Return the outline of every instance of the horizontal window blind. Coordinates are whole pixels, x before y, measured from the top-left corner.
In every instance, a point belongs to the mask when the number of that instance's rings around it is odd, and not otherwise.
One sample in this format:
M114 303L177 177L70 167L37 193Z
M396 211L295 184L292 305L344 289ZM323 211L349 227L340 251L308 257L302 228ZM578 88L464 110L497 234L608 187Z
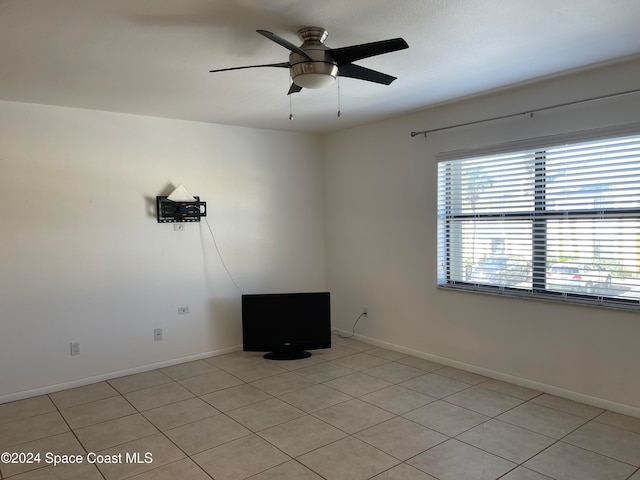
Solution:
M640 134L583 140L553 145L536 144L520 150L440 161L438 165L438 228L439 286L579 303L638 309L640 304Z

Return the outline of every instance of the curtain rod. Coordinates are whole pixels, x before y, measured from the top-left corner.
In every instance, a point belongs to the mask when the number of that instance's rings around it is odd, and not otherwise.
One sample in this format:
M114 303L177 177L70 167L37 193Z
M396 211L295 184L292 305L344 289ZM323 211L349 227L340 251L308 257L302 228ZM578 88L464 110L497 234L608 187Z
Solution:
M517 113L504 115L480 120L457 124L423 131L412 131L410 135L414 137L422 134L426 138L428 134L456 128L509 118L528 115L532 117L536 113L552 109L564 107L601 100L621 96L632 94L640 92L640 89L635 89L622 92L598 96L587 99L579 100L540 108Z

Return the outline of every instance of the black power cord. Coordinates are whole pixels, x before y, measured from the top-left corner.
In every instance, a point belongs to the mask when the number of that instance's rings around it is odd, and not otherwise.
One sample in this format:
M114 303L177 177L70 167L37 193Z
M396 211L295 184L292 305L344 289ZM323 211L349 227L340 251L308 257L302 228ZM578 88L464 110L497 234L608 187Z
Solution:
M355 328L359 320L364 316L366 317L368 315L366 312L362 312L357 318L353 325L351 334L349 335L341 335L339 331L335 329L332 333L336 335L341 338L352 338L355 334Z

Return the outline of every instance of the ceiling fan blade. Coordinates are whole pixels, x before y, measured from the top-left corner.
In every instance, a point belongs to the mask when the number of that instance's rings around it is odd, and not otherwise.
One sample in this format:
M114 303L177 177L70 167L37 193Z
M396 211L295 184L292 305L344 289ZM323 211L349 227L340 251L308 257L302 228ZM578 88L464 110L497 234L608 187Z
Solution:
M302 87L294 83L292 83L290 88L288 92L288 95L299 92L302 90Z
M358 60L391 52L408 48L409 47L405 40L401 38L399 38L380 41L328 50L328 52L337 63L339 67L345 64L351 63Z
M290 68L291 64L288 62L281 63L265 64L257 65L253 65L227 68L211 70L208 72L213 73L225 71L238 70L243 69L263 67L273 67Z
M391 84L397 77L392 76L354 64L350 63L339 66L338 75L344 77L348 77L367 81L387 85Z
M286 48L292 52L298 53L306 58L311 61L312 60L306 52L299 47L288 41L271 32L264 30L257 30L257 34L258 33Z

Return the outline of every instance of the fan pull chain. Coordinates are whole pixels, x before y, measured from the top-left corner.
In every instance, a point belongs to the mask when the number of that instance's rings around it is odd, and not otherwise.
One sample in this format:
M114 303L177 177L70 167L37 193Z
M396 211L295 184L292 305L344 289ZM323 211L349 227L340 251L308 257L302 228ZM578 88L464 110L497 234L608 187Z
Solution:
M292 94L290 93L288 94L289 100L289 109L290 111L289 116L289 120L292 121L294 117L293 118L292 107ZM293 85L293 81L290 76L289 79L289 88L291 88L292 83Z
M289 98L289 107L290 111L289 116L289 120L292 121L294 117L293 118L292 109L292 96L290 93Z
M340 81L338 76L337 79L337 83L338 101L338 106L337 117L340 118L342 114L341 114L340 95Z

